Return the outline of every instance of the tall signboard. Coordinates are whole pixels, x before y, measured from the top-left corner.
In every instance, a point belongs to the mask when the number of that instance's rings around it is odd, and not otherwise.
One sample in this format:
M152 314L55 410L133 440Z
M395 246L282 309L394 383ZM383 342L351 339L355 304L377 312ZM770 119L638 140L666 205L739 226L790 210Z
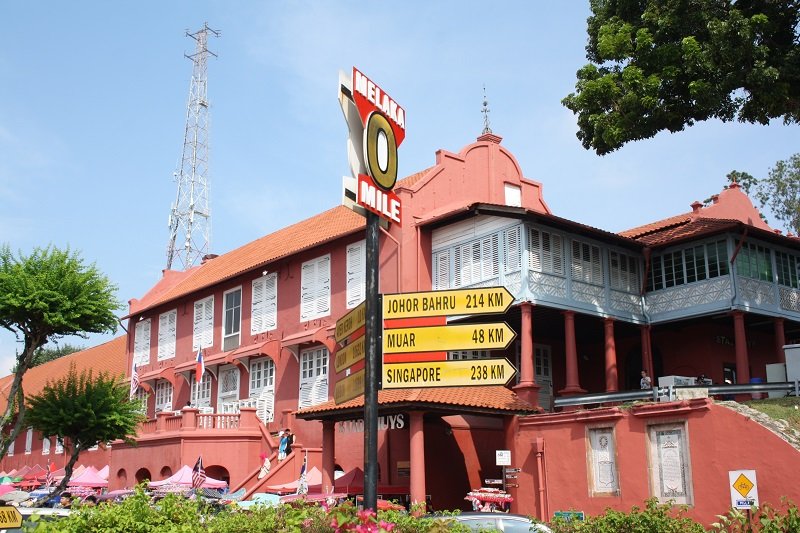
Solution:
M377 511L377 434L378 412L377 393L380 375L381 348L379 344L381 317L378 283L379 232L381 219L398 224L402 224L402 207L399 197L392 192L398 173L397 149L405 138L405 110L378 84L354 67L351 78L340 73L339 99L350 134L347 149L352 176L345 181L355 184L355 191L345 186L345 195L358 207L357 211L364 211L367 219L366 244L366 270L363 349L364 367L363 381L364 397L364 470L365 474L364 507ZM347 376L347 384L340 387L337 402L356 393L362 381L359 373ZM341 368L346 368L348 361L361 357L355 347L339 362Z

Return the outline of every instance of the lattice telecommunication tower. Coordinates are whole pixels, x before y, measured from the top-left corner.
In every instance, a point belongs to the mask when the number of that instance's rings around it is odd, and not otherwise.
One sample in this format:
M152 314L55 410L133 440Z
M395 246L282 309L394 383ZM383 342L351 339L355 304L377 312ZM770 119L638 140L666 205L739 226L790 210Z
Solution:
M167 253L167 269L172 269L173 263L178 262L182 269L188 269L210 252L211 218L209 195L209 103L207 97L207 64L209 55L217 56L207 48L208 36L220 37L220 32L209 28L207 22L202 29L191 34L187 31L186 35L196 41L196 48L193 54L184 56L192 61L193 67L188 100L184 141L180 166L174 173L177 189L176 201L171 208L169 219L170 232Z

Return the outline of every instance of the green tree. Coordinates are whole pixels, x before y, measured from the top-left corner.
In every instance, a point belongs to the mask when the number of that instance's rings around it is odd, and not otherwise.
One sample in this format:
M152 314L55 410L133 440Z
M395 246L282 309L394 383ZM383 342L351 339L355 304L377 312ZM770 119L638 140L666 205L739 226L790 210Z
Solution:
M25 423L45 435L59 437L70 452L69 462L65 465L65 477L56 490L56 495L62 491L71 477L74 465L80 453L96 445L103 445L117 439L133 442L137 425L144 420L140 402L129 399L129 389L120 377L114 377L104 372L94 378L92 370L78 373L73 362L66 375L48 382L40 393L27 398L27 410L25 414Z
M700 120L715 119L765 124L777 117L788 123L800 123L800 0L591 0L592 15L588 20L587 64L577 72L576 91L561 101L578 116L578 136L584 147L603 155L619 148L629 141L650 138L662 131L678 132Z
M9 447L21 430L25 409L22 379L26 371L33 366L36 351L50 341L66 335L83 336L87 333L116 332L117 320L113 312L121 306L115 296L116 288L94 265L86 265L77 253L52 247L37 248L29 255L14 256L7 244L0 247L0 327L11 331L23 345L22 352L17 354L14 376L8 395L8 402L0 421L0 428L8 428L16 420L9 432L4 431L0 440L0 458L5 457Z
M73 353L83 350L83 347L74 346L68 343L58 345L57 343L54 347L40 347L35 353L30 368L52 361ZM16 366L15 366L11 373L16 373Z

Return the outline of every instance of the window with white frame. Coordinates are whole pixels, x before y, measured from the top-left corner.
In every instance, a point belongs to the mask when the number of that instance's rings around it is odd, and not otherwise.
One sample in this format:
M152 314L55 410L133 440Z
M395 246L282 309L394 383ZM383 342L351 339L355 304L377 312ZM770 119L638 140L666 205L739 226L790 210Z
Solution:
M173 387L172 383L167 380L161 379L156 382L155 393L156 400L155 411L157 413L163 411L172 411Z
M329 254L319 258L303 263L301 267L301 288L300 321L306 321L330 315L331 272L331 258Z
M25 453L26 455L31 454L32 450L33 436L33 428L29 427L26 433L25 449Z
M257 417L265 423L271 422L274 417L274 397L275 375L275 366L274 361L270 358L259 358L250 362L250 388L249 397L255 401L256 411Z
M193 352L197 352L200 348L207 348L213 346L213 323L214 301L213 296L210 296L194 303L193 329Z
M572 245L571 268L571 276L573 280L596 285L603 285L603 272L601 258L601 252L598 246L576 240L572 240Z
M612 289L623 291L630 293L638 293L640 289L638 274L638 262L634 257L615 251L609 251L609 258L610 267L609 271L610 283Z
M327 378L328 368L328 350L323 347L302 351L300 357L300 379L299 408L307 407L319 404L328 400L328 382Z
M134 359L136 362L137 366L142 366L150 363L150 351L151 329L151 319L145 319L136 323L134 337Z
M520 207L522 202L521 195L521 188L516 185L508 183L504 184L505 201L505 205L515 207Z
M534 271L562 276L564 275L563 242L562 236L545 231L534 227L530 227L528 233L529 268Z
M800 258L783 252L776 251L777 282L781 285L794 288L800 288Z
M727 245L724 240L714 242L699 244L653 256L647 281L647 291L660 290L722 276L728 275Z
M521 226L515 226L515 227L504 230L505 254L505 267L504 271L507 273L520 271L522 264L522 257Z
M141 402L141 406L140 411L141 413L146 415L147 409L148 397L148 393L144 389L139 387L134 395L134 399Z
M461 350L459 351L449 351L447 354L448 360L463 360L486 359L490 358L490 352L486 350Z
M276 329L277 325L277 273L274 272L253 280L252 285L251 328L251 334L256 334Z
M223 296L224 309L223 320L223 351L229 351L237 348L240 344L241 314L241 302L242 292L241 287L225 292Z
M365 298L366 276L366 243L364 239L362 241L348 245L346 251L347 264L346 267L347 271L346 296L346 305L348 309L354 308L362 302Z
M772 282L773 280L773 274L770 249L750 242L743 244L736 258L736 265L738 275L758 280Z
M49 455L50 453L51 446L51 442L49 437L44 437L42 440L42 455Z
M55 450L55 454L62 454L64 451L64 443L62 438L57 437L56 439Z
M473 285L499 277L499 234L493 234L455 247L455 272L454 287L464 287Z
M194 407L210 407L211 403L211 377L210 373L206 372L199 383L196 380L194 371L191 376L191 393L192 403Z
M176 349L176 336L177 310L173 310L162 314L159 317L158 346L158 352L157 356L159 361L175 357Z

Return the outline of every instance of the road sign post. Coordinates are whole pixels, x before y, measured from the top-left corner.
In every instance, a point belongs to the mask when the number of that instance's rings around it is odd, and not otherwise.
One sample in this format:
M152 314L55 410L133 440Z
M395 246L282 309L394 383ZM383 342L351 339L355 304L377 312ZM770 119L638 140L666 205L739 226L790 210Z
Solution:
M383 353L388 354L423 352L430 352L440 350L502 350L511 344L517 335L506 322L483 324L457 324L442 326L436 326L409 328L398 328L384 331L383 342Z
M410 293L387 294L383 296L383 316L384 320L438 316L447 316L503 313L508 310L514 301L513 295L503 286L481 288L446 290Z
M22 516L18 510L18 509L12 506L0 506L0 528L3 529L20 528L22 525Z

